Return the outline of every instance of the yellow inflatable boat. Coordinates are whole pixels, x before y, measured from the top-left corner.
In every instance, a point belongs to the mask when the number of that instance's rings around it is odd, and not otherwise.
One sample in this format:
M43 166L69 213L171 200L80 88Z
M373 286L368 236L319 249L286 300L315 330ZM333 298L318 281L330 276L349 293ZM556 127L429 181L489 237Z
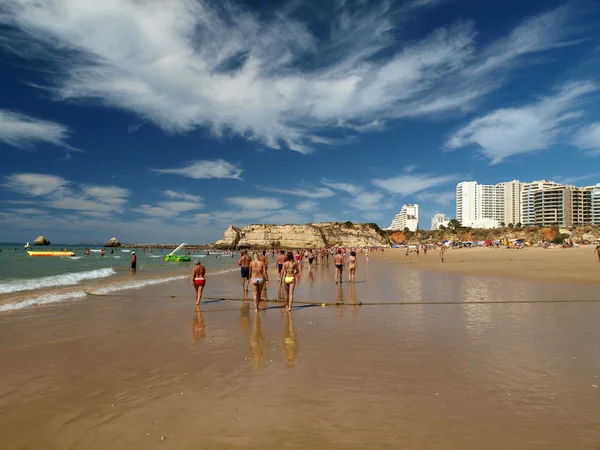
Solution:
M65 257L76 256L74 252L70 251L27 251L27 253L31 256L42 257L61 256Z

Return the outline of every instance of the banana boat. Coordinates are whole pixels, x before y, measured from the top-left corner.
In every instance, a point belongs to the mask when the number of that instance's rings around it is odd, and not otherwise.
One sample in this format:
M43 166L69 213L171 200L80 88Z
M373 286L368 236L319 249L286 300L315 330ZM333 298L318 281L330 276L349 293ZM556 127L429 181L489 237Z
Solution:
M76 256L74 252L70 251L27 251L27 253L31 256L42 257L61 256L65 256L69 257L72 256Z

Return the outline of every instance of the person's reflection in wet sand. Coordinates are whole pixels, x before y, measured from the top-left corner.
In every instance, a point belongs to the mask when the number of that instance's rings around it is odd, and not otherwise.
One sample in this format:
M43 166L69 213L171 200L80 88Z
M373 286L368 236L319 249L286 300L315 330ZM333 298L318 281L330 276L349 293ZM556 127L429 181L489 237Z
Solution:
M308 277L309 285L312 288L315 282L314 272L315 268L312 266L310 266L309 269Z
M358 301L356 297L356 289L354 284L350 282L349 287L349 297L350 309L354 317L357 314L358 310Z
M281 337L281 341L282 355L285 363L288 368L296 367L296 361L299 351L299 347L293 321L293 315L291 311L286 311L285 326L284 332Z
M239 326L241 331L245 334L250 328L250 301L242 301L240 313Z
M266 342L263 334L262 329L260 318L258 314L254 316L252 333L250 337L249 355L253 365L256 370L260 369L265 357L267 348L266 347Z
M345 301L343 288L341 283L336 285L336 295L335 299L337 314L340 319L343 315L345 307L344 304Z
M197 344L201 342L205 337L205 326L203 318L202 313L199 307L196 307L194 319L192 325L192 339L193 343Z

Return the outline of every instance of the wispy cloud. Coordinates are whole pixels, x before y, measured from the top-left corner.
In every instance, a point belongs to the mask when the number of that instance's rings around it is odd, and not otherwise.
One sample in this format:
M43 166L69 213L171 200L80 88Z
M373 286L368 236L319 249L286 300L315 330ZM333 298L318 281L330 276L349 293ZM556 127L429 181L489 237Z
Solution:
M225 202L230 205L244 210L274 210L279 209L283 207L283 203L277 199L268 197L230 197L225 199Z
M569 28L565 26L566 10L557 10L528 20L503 39L478 51L473 23L461 22L437 30L419 40L402 42L394 33L423 9L442 2L435 0L417 0L399 5L389 2L339 2L330 12L330 19L319 24L324 33L312 34L311 24L301 22L283 9L265 18L227 1L216 6L206 0L173 0L166 3L131 0L113 0L109 2L83 2L79 0L57 0L51 3L15 0L4 4L0 20L10 31L2 44L24 58L37 58L56 63L49 89L60 99L91 99L132 112L170 132L186 132L206 125L218 136L231 132L274 148L286 147L301 152L309 152L316 143L328 143L320 134L326 128L342 124L359 132L377 130L386 120L467 108L477 99L502 85L497 72L504 72L529 55L568 44Z
M327 179L321 179L321 183L326 186L335 190L342 191L351 194L357 194L360 190L359 186L352 184L332 181Z
M581 148L592 153L599 154L600 152L600 122L589 125L585 127L578 132L575 137L575 142L577 146Z
M50 208L83 211L112 212L121 212L130 194L129 190L117 186L103 185L77 185L62 177L53 175L32 173L12 174L6 177L3 186L8 189L26 196L40 198L39 203Z
M189 162L185 166L180 168L158 169L152 169L154 173L179 175L195 179L209 179L213 178L228 179L240 179L243 170L236 165L220 159L216 160L201 160Z
M452 192L422 192L417 195L417 199L423 202L436 203L440 205L449 205L456 201L456 194L453 190Z
M313 211L317 209L318 205L318 203L314 201L308 200L304 201L302 201L296 204L296 210L305 212L308 211Z
M404 196L413 194L435 187L459 180L464 177L456 174L444 175L421 174L409 173L404 173L398 176L384 179L377 179L373 180L373 184L387 191Z
M571 184L586 180L590 180L593 179L594 184L600 181L600 172L593 172L595 173L590 173L577 176L556 176L552 178L561 183L567 184Z
M202 200L200 196L190 194L183 192L176 191L170 190L165 190L164 193L165 196L172 199L182 200L192 202L199 202Z
M260 187L259 189L264 191L284 194L289 195L311 198L326 198L334 196L335 192L330 189L317 187L317 188L308 188L301 187L289 189L285 189L264 187Z
M572 119L580 117L581 113L579 109L583 101L598 90L598 85L592 82L575 82L561 86L555 94L544 98L536 103L520 107L499 109L474 120L451 137L447 144L447 148L454 149L473 144L477 145L483 154L491 159L492 163L499 163L509 156L543 150L556 143L560 136Z
M6 177L3 187L22 194L33 197L46 195L54 192L68 185L69 181L59 176L45 174L27 173L21 173L19 174L14 174Z
M66 142L69 136L69 129L65 126L55 122L34 118L29 116L6 110L0 109L0 142L17 147L29 147L38 143L47 143L70 148Z

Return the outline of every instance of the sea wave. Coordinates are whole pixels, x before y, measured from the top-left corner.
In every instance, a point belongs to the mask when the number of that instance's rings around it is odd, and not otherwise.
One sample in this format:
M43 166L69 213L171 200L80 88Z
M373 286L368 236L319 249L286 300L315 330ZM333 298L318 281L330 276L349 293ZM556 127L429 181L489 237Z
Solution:
M43 288L72 285L84 280L108 277L117 273L111 268L105 268L88 271L69 273L32 279L20 280L9 280L0 284L0 294L32 290Z
M0 313L22 309L35 306L59 302L66 300L86 297L89 295L105 295L114 292L129 289L139 289L149 286L188 278L188 275L175 276L163 278L140 280L128 282L122 282L105 285L97 288L91 287L86 291L80 290L62 293L55 293L45 294L22 300L18 302L0 305ZM220 275L237 271L237 268L232 268L210 273L212 275Z
M46 294L39 296L26 299L19 302L0 305L0 312L4 312L27 308L30 307L45 304L60 302L68 299L81 298L88 296L85 291L73 291L72 292L56 294Z

